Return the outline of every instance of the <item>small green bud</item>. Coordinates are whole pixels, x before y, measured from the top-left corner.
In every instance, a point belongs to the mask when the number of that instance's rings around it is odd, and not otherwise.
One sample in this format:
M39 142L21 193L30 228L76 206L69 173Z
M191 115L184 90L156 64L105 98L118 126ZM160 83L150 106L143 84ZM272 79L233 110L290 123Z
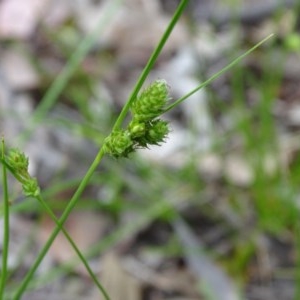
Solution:
M135 119L141 121L150 121L162 114L164 108L168 100L169 87L164 80L157 80L144 90L134 102L132 108L132 112Z
M133 152L133 143L131 139L130 134L127 130L117 130L113 132L104 140L104 151L110 155L117 158L122 157L127 157L129 153Z
M128 129L130 133L130 134L133 139L139 137L144 136L145 134L146 127L144 122L141 122L137 120L133 119L129 124Z
M16 177L21 184L22 184L23 192L26 196L37 197L40 193L40 189L37 182L36 178L31 177L29 173L28 172L28 168L29 162L28 157L24 156L26 155L18 149L10 149L7 156L6 160L7 162L14 171L16 173Z
M150 123L151 124L149 129L147 132L146 138L149 144L159 145L162 141L163 143L169 132L169 129L168 122L158 119Z
M149 145L158 145L165 140L166 137L169 132L168 122L163 121L157 118L164 112L168 98L169 88L164 80L157 80L143 91L132 104L131 110L133 117L126 130L121 129L113 131L106 139L105 137L103 148L104 152L116 158L123 157L127 157L132 152L139 148L145 148Z
M144 135L134 138L136 148L145 148L149 146L147 145L158 145L165 140L166 137L169 132L168 122L160 120L161 119L156 119L156 120L149 122L145 123L145 127L146 126Z
M29 162L28 157L24 156L26 155L18 149L10 149L10 150L6 159L8 164L17 172L20 173L25 174L28 172L28 168Z
M37 197L40 193L40 189L37 182L36 178L30 178L27 180L22 184L23 192L27 197Z

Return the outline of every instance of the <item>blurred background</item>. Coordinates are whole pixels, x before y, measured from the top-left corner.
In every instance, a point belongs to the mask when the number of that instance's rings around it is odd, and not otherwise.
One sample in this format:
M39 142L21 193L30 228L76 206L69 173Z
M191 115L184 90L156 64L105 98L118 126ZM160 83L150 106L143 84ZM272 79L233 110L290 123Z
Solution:
M164 116L170 123L172 130L166 142L162 146L139 151L127 159L118 160L105 157L66 224L67 229L79 247L89 258L91 265L113 300L161 300L165 299L190 300L236 300L300 299L300 225L299 221L300 187L300 36L299 3L295 0L267 1L249 0L191 0L146 82L162 78L168 82L173 100L182 97L269 34L274 33L274 37L233 68ZM0 5L0 129L8 147L18 147L29 157L31 174L39 179L43 196L56 214L60 216L115 121L152 51L158 42L179 2L175 0L112 0L1 0ZM20 185L10 177L11 231L8 292L15 289L53 229L55 225L34 199L24 199ZM75 255L63 236L59 236L44 260L24 299L103 299L80 263L73 264L72 268L67 264ZM1 203L1 225L4 207Z

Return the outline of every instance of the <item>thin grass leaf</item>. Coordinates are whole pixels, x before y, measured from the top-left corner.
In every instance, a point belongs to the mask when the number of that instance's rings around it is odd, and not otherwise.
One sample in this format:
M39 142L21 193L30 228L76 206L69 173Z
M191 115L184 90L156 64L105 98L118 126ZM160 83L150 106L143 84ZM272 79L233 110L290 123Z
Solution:
M4 291L6 283L7 275L7 267L9 248L9 241L10 235L9 231L10 227L9 214L9 202L8 187L7 178L6 165L2 163L2 173L3 195L4 217L3 233L3 237L2 258L2 265L1 269L0 286L0 299L3 299ZM4 159L5 147L4 139L2 136L2 159Z

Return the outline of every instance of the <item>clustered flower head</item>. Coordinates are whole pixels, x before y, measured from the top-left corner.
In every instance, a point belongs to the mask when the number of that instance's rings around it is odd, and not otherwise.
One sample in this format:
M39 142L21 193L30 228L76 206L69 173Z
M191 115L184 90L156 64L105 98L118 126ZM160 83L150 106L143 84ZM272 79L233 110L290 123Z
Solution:
M150 121L156 118L161 115L168 99L169 88L164 80L157 80L144 90L135 102L133 103L132 107L133 119L141 121Z
M37 180L29 174L28 169L29 162L28 157L24 156L26 155L18 149L10 149L6 158L6 162L10 167L15 172L16 176L22 185L24 195L27 196L37 197L40 193L40 188L39 188Z
M166 137L169 132L168 122L159 119L159 116L163 113L169 98L169 89L167 83L163 80L158 80L154 82L141 93L133 103L131 108L132 118L125 130L123 129L113 131L104 141L104 151L116 158L122 157L126 157L137 149L140 148L146 148L150 145L160 145L160 143L164 142Z

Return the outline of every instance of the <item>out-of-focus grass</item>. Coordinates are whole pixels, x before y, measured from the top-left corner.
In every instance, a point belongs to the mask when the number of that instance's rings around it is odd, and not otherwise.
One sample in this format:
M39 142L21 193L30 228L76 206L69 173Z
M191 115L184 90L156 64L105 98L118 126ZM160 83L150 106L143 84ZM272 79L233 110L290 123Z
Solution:
M220 141L217 141L219 152L231 152L229 142L234 138L239 140L238 151L249 164L253 172L253 182L246 187L241 188L229 183L221 189L228 197L227 205L229 209L237 213L240 217L253 215L247 230L236 233L233 243L234 250L231 259L226 258L226 266L239 277L248 275L246 271L259 250L257 243L257 235L265 235L280 240L290 239L290 243L295 245L294 251L300 253L297 244L297 235L294 235L294 231L298 226L299 210L298 206L299 184L298 154L290 165L283 167L281 158L282 134L286 132L286 129L275 116L275 106L279 100L279 93L283 83L283 66L290 51L279 43L274 43L270 48L255 52L250 59L258 61L253 65L255 69L239 65L230 75L232 99L223 99L224 103L216 95L215 99L211 94L212 111L217 111L219 115L231 115L231 129L224 133L227 139L220 137ZM269 161L272 165L272 171L266 166ZM255 96L251 99L249 91ZM237 149L232 149L233 154ZM276 273L280 270L272 270ZM248 235L245 240L244 234ZM299 267L295 265L295 270Z

